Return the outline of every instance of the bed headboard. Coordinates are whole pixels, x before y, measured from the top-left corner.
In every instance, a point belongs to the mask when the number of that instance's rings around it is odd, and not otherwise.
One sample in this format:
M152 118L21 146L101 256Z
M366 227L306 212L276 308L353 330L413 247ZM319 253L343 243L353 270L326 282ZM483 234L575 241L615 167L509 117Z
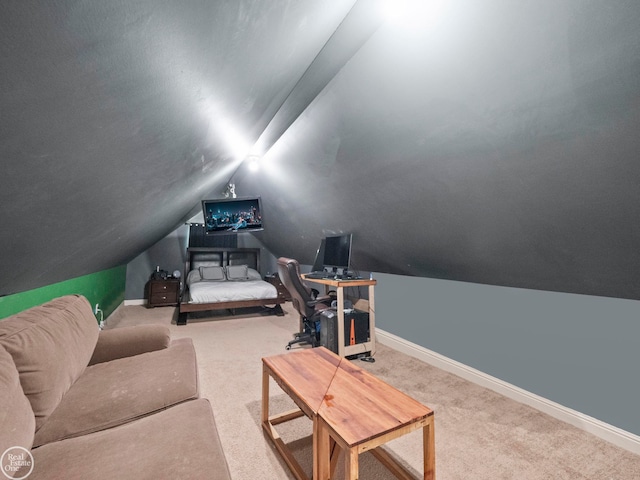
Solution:
M260 271L260 248L231 248L209 247L193 247L187 249L187 257L185 269L185 276L192 270L202 266L246 265L250 268Z

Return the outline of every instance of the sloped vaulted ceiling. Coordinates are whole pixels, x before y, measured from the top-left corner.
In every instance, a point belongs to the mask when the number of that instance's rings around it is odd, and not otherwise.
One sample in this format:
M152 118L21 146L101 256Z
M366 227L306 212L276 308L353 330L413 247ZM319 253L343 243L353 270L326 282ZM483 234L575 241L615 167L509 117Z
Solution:
M43 2L3 2L0 6L0 57L2 61L0 99L1 214L0 243L0 271L12 273L0 275L0 294L14 293L125 263L180 224L210 191L219 192L237 165L237 150L255 142L297 82L349 11L354 2L309 0L237 1L59 1Z
M417 29L389 22L379 28L263 159L264 167L258 176L242 168L234 178L240 193L262 194L271 227L264 232L263 240L276 255L289 255L311 265L316 246L323 235L346 232L354 233L353 262L356 269L547 290L640 299L640 29L640 2L548 1L523 2L493 1L470 2L450 0L442 3L441 15Z
M231 177L239 195L262 195L268 229L256 235L275 255L288 255L310 264L321 235L345 232L354 233L354 266L363 270L640 299L640 161L640 3L630 0L444 1L440 16L414 30L401 24L373 19L374 1L269 0L117 1L62 0L46 2L3 2L0 6L0 149L1 163L0 295L17 292L125 263L191 217L202 198L218 196ZM235 155L257 143L264 155L258 176L247 171Z

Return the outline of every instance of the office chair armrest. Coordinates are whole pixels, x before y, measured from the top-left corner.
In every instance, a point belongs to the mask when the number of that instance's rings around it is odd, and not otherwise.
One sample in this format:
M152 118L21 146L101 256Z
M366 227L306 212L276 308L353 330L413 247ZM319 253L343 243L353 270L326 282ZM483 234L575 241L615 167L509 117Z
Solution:
M327 305L331 305L332 301L336 298L329 295L324 295L319 297L318 297L314 300L318 303L326 303Z
M319 291L313 288L312 287L311 292L312 300L316 302L324 302L330 304L334 299L335 301L336 296L335 292L331 291L327 293L329 294L319 296ZM311 306L313 305L308 305Z
M332 299L328 297L322 297L317 299L308 301L306 302L306 306L309 307L314 307L319 304L323 304L330 308L332 300Z

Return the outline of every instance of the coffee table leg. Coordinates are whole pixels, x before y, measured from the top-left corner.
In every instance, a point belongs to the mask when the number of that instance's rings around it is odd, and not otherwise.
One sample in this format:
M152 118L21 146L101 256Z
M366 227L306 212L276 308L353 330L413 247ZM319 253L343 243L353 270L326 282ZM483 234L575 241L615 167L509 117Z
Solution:
M423 428L423 442L424 480L435 480L435 442L434 419L432 415L427 423Z
M330 437L328 431L321 418L316 415L313 420L314 421L313 448L314 463L313 468L313 480L329 480L331 476L330 471Z
M269 374L266 366L263 363L262 384L262 391L261 414L261 422L264 426L268 420L269 416Z
M358 458L359 456L357 448L346 448L344 454L345 452L345 478L349 480L358 480L359 471Z

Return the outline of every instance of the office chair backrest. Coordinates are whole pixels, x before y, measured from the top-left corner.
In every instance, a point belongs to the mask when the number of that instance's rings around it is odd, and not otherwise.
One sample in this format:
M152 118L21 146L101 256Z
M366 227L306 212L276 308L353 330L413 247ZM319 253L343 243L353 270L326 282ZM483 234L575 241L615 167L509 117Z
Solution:
M278 274L281 282L289 292L291 296L294 308L304 317L311 317L314 313L316 309L312 306L308 306L307 302L313 300L311 288L307 287L303 282L300 276L300 271L299 264L297 260L284 257L280 257L277 261Z

